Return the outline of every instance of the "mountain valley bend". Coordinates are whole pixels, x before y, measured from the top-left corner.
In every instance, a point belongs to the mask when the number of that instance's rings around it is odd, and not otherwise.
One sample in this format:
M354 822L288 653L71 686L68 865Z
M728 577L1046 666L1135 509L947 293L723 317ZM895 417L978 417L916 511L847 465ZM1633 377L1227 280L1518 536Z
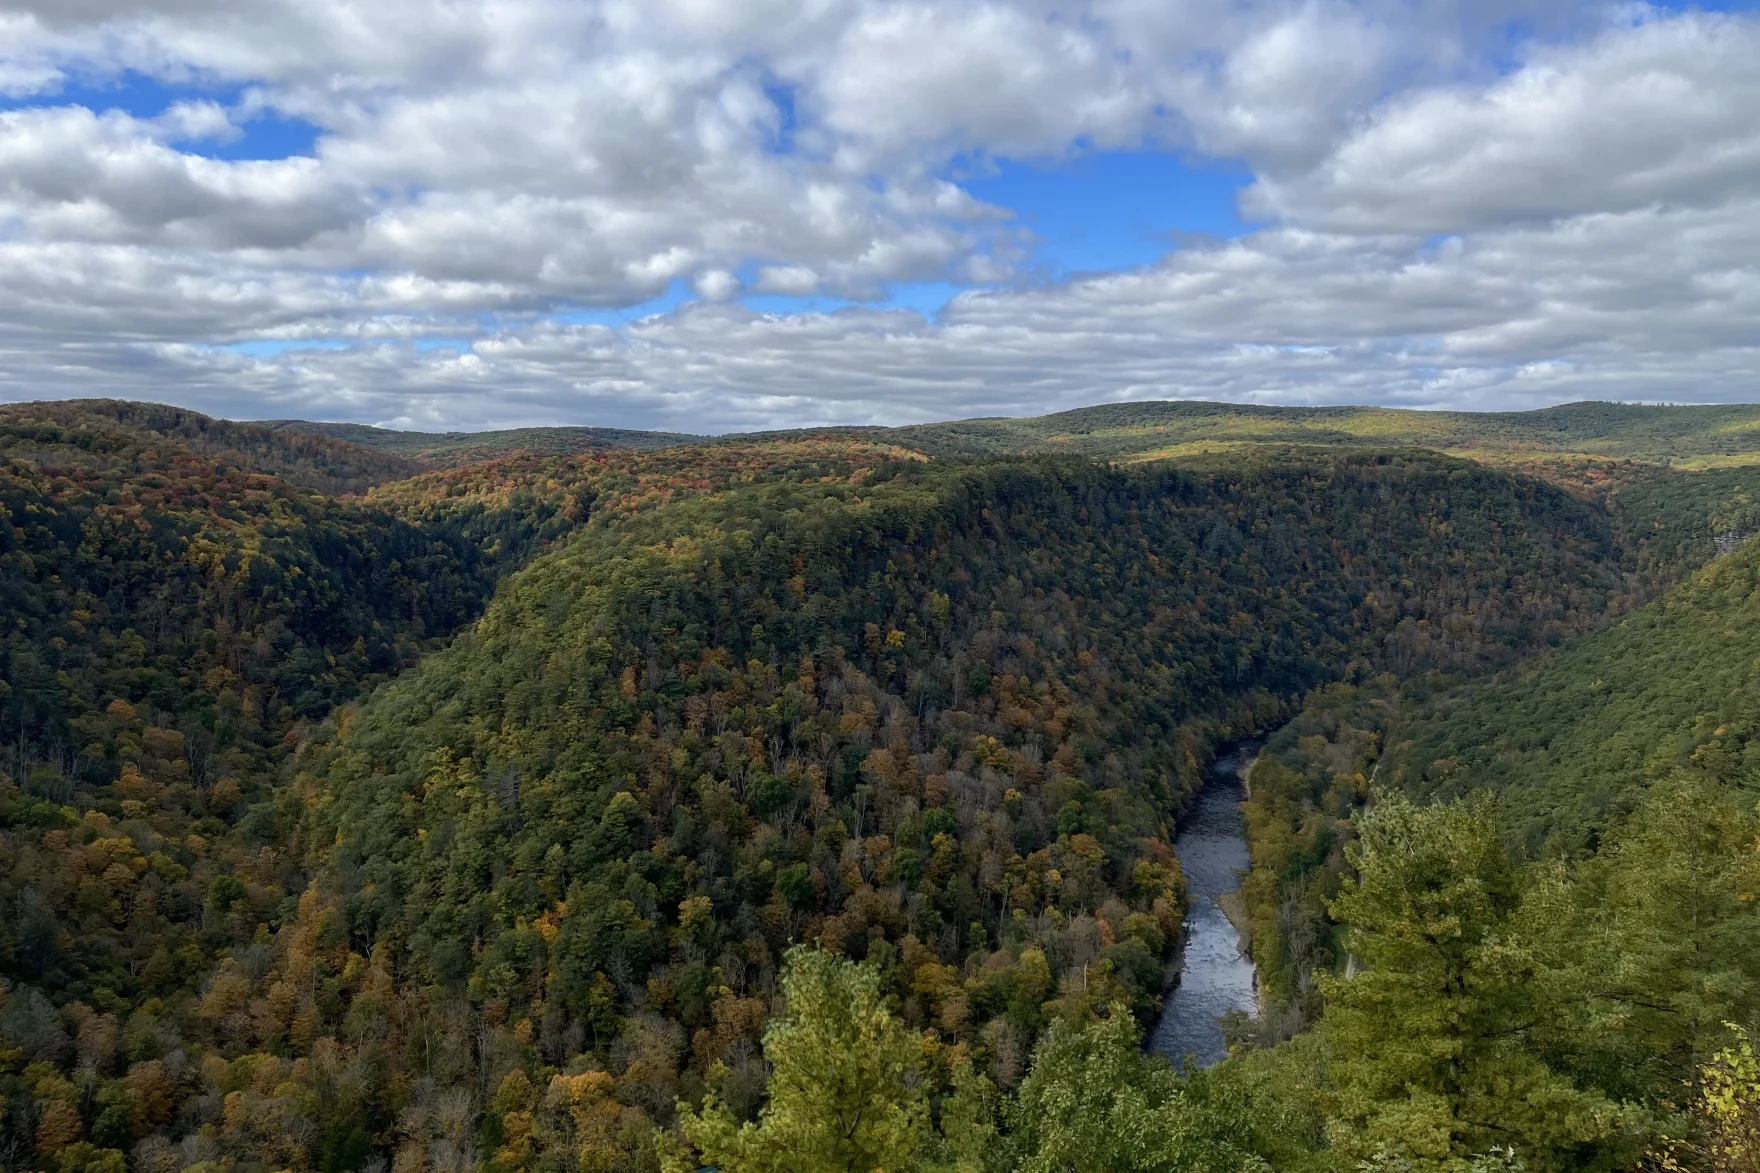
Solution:
M1500 415L1137 403L1024 419L716 437L581 428L422 435L295 421L232 423L162 406L91 400L0 408L0 1170L40 1173L645 1173L717 1170L1741 1170L1760 1157L1760 1097L1749 1035L1760 1023L1760 744L1753 718L1760 651L1760 409L1581 405ZM1220 747L1265 738L1246 779L1240 920L1258 977L1256 1014L1227 1021L1228 1058L1186 1071L1145 1050L1181 946L1190 893L1172 842Z

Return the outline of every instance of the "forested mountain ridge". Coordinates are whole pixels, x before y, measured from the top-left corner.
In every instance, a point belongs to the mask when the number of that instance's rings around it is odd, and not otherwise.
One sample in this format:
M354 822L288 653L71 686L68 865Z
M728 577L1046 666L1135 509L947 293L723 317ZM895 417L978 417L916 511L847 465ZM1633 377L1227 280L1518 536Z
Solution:
M566 536L589 518L621 517L657 508L685 497L714 494L763 483L844 481L866 478L878 464L924 459L910 450L863 441L809 438L745 444L731 441L715 445L712 451L683 447L643 450L602 451L566 456L522 454L453 469L435 471L380 487L367 497L369 502L421 526L457 533L476 544L486 562L507 569L518 567L538 550Z
M496 431L432 433L386 429L366 425L290 420L270 420L256 425L282 434L318 436L343 441L409 460L422 467L456 467L516 454L560 456L619 449L649 450L704 442L705 437L672 433L596 427L537 427Z
M897 427L822 428L724 437L734 443L820 439L900 446L940 458L977 458L1030 453L1080 455L1103 460L1154 460L1231 453L1270 445L1360 449L1421 448L1444 452L1603 493L1652 477L1657 469L1742 468L1760 463L1760 410L1751 405L1661 406L1584 402L1526 412L1482 413L1346 407L1285 407L1180 401L1147 401L1097 406L1027 419L979 419ZM568 456L622 450L651 450L719 442L713 437L595 427L528 428L485 432L422 433L350 424L289 420L235 423L158 405L94 400L20 405L3 409L46 419L78 414L172 435L210 455L240 460L245 466L330 492L356 491L430 468L456 468L507 457ZM330 476L327 485L300 478Z
M0 713L0 1167L177 1173L651 1170L681 1097L694 1145L771 1108L772 1041L825 1024L787 1019L778 1000L790 942L815 941L862 966L801 971L800 1014L815 987L871 998L918 1129L966 1119L978 1150L903 1148L900 1168L1052 1168L1051 1151L1109 1153L1126 1167L1353 1167L1416 1075L1380 1063L1369 1021L1415 1022L1396 1004L1351 1018L1360 986L1326 995L1340 1023L1187 1082L1129 1060L1136 1019L1153 1011L1184 908L1172 824L1216 740L1284 723L1255 776L1255 942L1267 980L1317 1013L1348 934L1386 923L1383 903L1321 907L1355 876L1378 884L1374 853L1345 860L1391 720L1555 644L1557 662L1752 525L1751 474L1603 462L1543 479L1425 452L1267 444L1111 469L1074 457L930 459L886 430L501 458L387 479L382 454L134 404L0 410L0 589L9 626ZM1660 1129L1655 1088L1692 1072L1705 1033L1600 1027L1558 1013L1541 1057L1500 1051L1488 1079L1549 1091L1567 1123L1550 1134L1510 1118L1536 1168L1613 1167ZM1432 860L1470 849L1503 918L1521 889L1479 823L1420 815L1401 835L1440 836ZM1573 878L1571 937L1539 941L1552 975L1607 967L1583 946L1599 906ZM1444 1148L1482 1157L1493 1133L1457 1121ZM1604 833L1661 874L1669 861L1618 823ZM1273 957L1305 922L1318 931L1300 958ZM1183 1136L1180 1159L1117 1147ZM1714 812L1722 844L1741 841L1741 817ZM1642 888L1611 864L1596 882L1622 893ZM1576 1087L1545 1073L1561 1061L1593 1074ZM1347 1036L1361 1067L1326 1066ZM1713 655L1714 623L1691 646Z
M1760 409L1753 405L1659 406L1586 401L1524 412L1483 413L1352 407L1291 407L1185 401L1143 401L1103 405L1031 418L988 418L902 426L814 429L822 434L909 447L936 457L983 457L1028 453L1080 455L1102 460L1163 459L1268 444L1366 448L1419 447L1502 464L1636 463L1692 469L1760 464ZM709 437L608 428L535 428L473 433L426 433L307 421L264 421L258 427L337 438L434 466L454 466L517 453L568 455L603 449L643 449L711 442ZM735 439L799 438L800 433L765 432Z
M1289 407L1179 401L1107 404L1027 419L983 419L877 429L886 439L941 456L975 456L1030 451L1082 454L1101 459L1154 459L1268 443L1356 447L1422 447L1492 461L1589 459L1701 468L1755 463L1760 457L1760 407L1749 404L1702 406L1655 406L1583 401L1525 412L1461 412L1352 407Z
M279 431L258 425L215 419L190 411L158 405L109 400L77 400L0 406L0 425L7 449L29 458L38 428L61 429L60 438L42 441L53 445L91 445L93 432L115 433L124 445L157 439L169 445L169 451L183 451L222 464L283 479L300 487L333 495L363 492L376 483L413 476L426 466L398 456L326 436Z
M94 672L107 684L56 686L95 702L125 686L174 713L208 669L270 673L275 681L258 701L311 719L354 692L354 685L319 683L352 658L345 672L381 674L413 659L413 642L443 633L474 613L483 594L464 579L472 558L380 510L340 501L199 453L157 431L60 424L0 417L7 525L0 532L8 626L16 655L43 658L51 674ZM15 738L39 744L58 706L33 702L32 720L15 706L7 721Z

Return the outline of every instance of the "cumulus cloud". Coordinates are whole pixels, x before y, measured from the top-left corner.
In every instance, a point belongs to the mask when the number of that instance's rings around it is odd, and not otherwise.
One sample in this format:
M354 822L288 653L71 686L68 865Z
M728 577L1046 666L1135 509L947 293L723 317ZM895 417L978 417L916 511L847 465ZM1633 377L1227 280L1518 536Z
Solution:
M975 201L949 204L943 183L911 165L883 173L840 166L829 154L778 150L784 122L755 38L789 37L759 24L686 53L653 38L666 13L641 20L610 7L532 0L493 6L439 5L411 0L372 5L250 1L235 5L25 5L34 56L91 73L128 69L171 80L249 85L249 110L303 119L322 131L313 155L264 163L221 161L179 148L163 133L170 122L184 140L225 132L212 105L180 104L156 122L49 104L12 112L0 129L12 230L39 240L87 239L218 250L270 250L258 262L279 267L401 270L443 280L519 284L532 297L612 306L650 298L674 281L756 260L810 266L844 290L870 291L886 281L942 277L981 241L962 221L990 219Z
M1490 85L1440 87L1399 96L1388 103L1309 172L1261 181L1248 198L1253 211L1346 230L1452 232L1655 206L1713 205L1760 189L1760 73L1760 24L1751 18L1696 13L1608 30L1589 43L1538 50L1518 71Z
M0 214L0 397L109 394L176 400L235 416L300 414L449 426L588 420L697 429L1038 412L1109 398L1165 396L1517 406L1583 395L1725 399L1755 392L1760 231L1759 18L1523 0L742 0L505 0L493 6L398 0L0 0ZM973 198L956 177L992 158L1055 160L1097 149L1172 150L1235 160L1255 173L1243 210L1265 226L1233 241L1185 246L1147 267L1045 287L1030 282L1031 240L1007 210ZM830 313L761 314L739 303L742 294L879 299L899 281L978 285L934 315L857 305ZM147 76L172 95L161 112L124 112L62 96L79 80ZM220 157L264 114L311 124L310 151L267 160ZM675 289L698 302L622 326L581 323L582 312L637 306Z
M83 386L121 394L175 384L191 404L235 411L239 402L296 405L301 413L432 426L484 426L568 418L695 431L832 423L880 423L1068 408L1107 398L1189 398L1522 408L1574 397L1712 400L1752 397L1760 362L1753 324L1760 312L1760 200L1717 209L1653 209L1584 218L1569 232L1527 227L1429 246L1403 238L1279 229L1231 243L1176 253L1157 266L1044 289L963 294L933 323L913 311L853 308L822 314L760 314L735 304L693 305L622 326L533 320L436 350L411 345L421 331L445 334L443 318L409 322L405 340L260 358L182 345L155 345L140 365L95 340L53 358ZM51 377L45 361L0 340L7 395ZM264 309L296 294L288 290L257 299Z

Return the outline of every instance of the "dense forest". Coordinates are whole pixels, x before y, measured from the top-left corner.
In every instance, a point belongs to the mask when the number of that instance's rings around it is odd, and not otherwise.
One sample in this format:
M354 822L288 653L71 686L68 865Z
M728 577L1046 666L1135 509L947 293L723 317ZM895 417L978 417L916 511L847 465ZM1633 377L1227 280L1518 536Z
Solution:
M344 442L416 463L422 467L457 467L512 455L562 456L617 449L653 450L704 441L705 437L671 433L588 427L519 428L500 431L429 433L379 428L365 425L283 420L267 421L259 425L283 437L314 437Z
M1396 776L1416 793L1450 795L1478 788L1508 793L1504 805L1516 828L1536 844L1558 838L1562 849L1579 850L1611 819L1630 813L1651 782L1680 774L1760 794L1760 546L1751 543L1713 563L1648 608L1523 670L1477 688L1453 690L1435 698L1400 729L1392 760Z
M225 423L164 407L100 402L0 408L0 1169L57 1173L769 1170L1490 1169L1752 1168L1760 1108L1748 1036L1760 1007L1760 861L1749 699L1760 476L1727 464L1731 419L1594 405L1555 410L1553 458L1532 458L1539 413L1424 421L1453 448L1502 437L1495 460L1438 455L1371 413L1287 416L1249 445L1110 465L1008 439L998 423L756 437L453 435L362 445L346 430ZM1171 838L1219 743L1267 733L1245 810L1252 860L1242 899L1264 1004L1219 1068L1181 1072L1141 1048L1177 957L1186 893ZM1260 419L1254 410L1147 405L1093 410L1092 430ZM1289 428L1324 425L1349 441L1292 443ZM979 458L946 438L984 434Z
M61 427L69 443L125 445L146 443L168 454L194 455L220 467L274 476L295 486L331 495L358 494L379 483L410 477L425 470L425 464L313 432L280 430L210 418L194 412L158 405L104 399L0 407L6 451L52 468L58 461L35 461L30 448L29 428Z

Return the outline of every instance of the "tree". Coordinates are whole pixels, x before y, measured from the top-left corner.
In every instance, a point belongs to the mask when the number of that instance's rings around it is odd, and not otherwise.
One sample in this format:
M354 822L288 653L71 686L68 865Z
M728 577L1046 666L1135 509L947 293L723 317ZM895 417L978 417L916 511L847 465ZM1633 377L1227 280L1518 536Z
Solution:
M924 1043L887 1010L877 970L815 948L797 946L788 953L782 984L788 1008L764 1033L764 1051L772 1067L768 1102L757 1121L741 1124L713 1093L700 1113L680 1107L680 1130L687 1145L664 1144L663 1164L668 1173L685 1173L703 1163L730 1173L868 1173L883 1170L894 1173L913 1167L928 1149L931 1135Z
M1760 900L1760 853L1754 851L1760 825L1750 799L1712 782L1680 777L1656 783L1588 869L1578 898L1590 911L1573 935L1584 944L1584 985L1595 997L1598 1017L1586 1025L1585 1036L1620 1044L1617 1059L1628 1072L1646 1074L1654 1085L1675 1086L1692 1078L1720 1036L1723 1021L1745 1019L1760 1009Z
M1105 1017L1085 1022L1058 1021L1050 1028L1034 1056L1033 1066L1005 1114L1011 1131L994 1167L1020 1173L1153 1173L1157 1171L1269 1169L1255 1148L1261 1105L1253 1103L1240 1085L1202 1073L1182 1080L1161 1057L1144 1054L1136 1024L1125 1005L1113 1005Z
M1467 1169L1474 1155L1513 1143L1531 1168L1555 1167L1572 1150L1611 1136L1620 1114L1614 1104L1550 1069L1537 1055L1530 1037L1552 1012L1552 982L1527 943L1508 931L1523 898L1522 876L1506 854L1494 815L1482 802L1419 806L1398 795L1384 795L1360 821L1351 859L1358 873L1333 904L1333 916L1349 927L1348 946L1361 968L1353 977L1324 980L1326 1038L1332 1055L1334 1142L1348 1158L1409 1163L1414 1169Z
M1698 1169L1710 1173L1753 1173L1760 1168L1760 1065L1747 1032L1731 1025L1736 1037L1733 1044L1714 1055L1700 1073L1700 1091L1692 1107L1696 1136L1691 1140L1666 1147L1656 1155L1658 1165L1669 1173L1686 1169Z

